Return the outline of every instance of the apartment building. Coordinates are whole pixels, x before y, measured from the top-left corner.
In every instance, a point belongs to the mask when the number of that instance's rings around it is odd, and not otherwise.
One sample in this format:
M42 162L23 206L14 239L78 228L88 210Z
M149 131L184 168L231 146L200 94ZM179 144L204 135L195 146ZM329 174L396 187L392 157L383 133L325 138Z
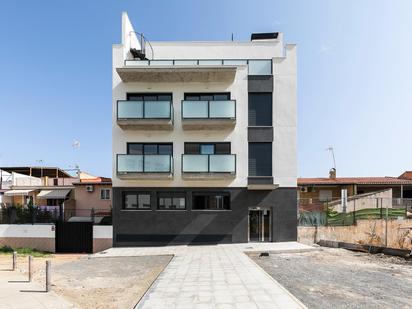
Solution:
M122 42L113 46L113 114L113 245L117 246L274 241L294 241L297 236L296 88L296 46L283 43L282 33L268 33L252 34L250 41L170 42L149 40L134 30L127 14L122 15Z

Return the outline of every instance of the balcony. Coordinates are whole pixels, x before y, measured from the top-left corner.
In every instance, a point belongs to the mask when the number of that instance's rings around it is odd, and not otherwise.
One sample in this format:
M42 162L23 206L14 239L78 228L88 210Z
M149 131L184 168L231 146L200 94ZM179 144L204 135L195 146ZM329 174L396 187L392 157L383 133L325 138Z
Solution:
M173 177L173 157L170 155L137 155L117 154L117 164L116 169L118 178L129 179L168 179Z
M236 155L234 154L188 154L182 154L182 177L186 179L221 179L234 178L236 174Z
M226 100L224 101L182 101L181 107L182 115L182 125L183 129L192 130L219 130L229 128L233 128L236 122L236 100Z
M119 100L117 103L117 123L122 129L143 130L169 130L173 129L173 109L172 102L168 101L135 101Z
M238 66L247 66L247 60L229 60L215 59L213 60L126 60L124 66L116 69L116 70L123 82L233 82L236 72Z

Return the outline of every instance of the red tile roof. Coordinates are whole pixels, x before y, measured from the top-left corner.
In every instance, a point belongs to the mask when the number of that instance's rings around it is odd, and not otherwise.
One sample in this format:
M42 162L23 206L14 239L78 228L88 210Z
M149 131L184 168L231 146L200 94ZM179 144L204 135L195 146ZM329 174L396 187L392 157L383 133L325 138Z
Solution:
M412 174L410 179L405 178L389 177L338 177L334 179L328 178L298 178L298 185L341 185L346 184L379 185L402 185L400 184L408 185L412 185Z
M405 171L405 172L398 177L398 178L403 179L411 179L412 181L412 171Z

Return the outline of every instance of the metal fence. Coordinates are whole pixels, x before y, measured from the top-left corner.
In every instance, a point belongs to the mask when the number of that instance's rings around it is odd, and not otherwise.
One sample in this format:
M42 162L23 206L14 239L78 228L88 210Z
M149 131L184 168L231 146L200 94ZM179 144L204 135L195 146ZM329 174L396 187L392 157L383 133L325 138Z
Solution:
M18 207L4 207L0 208L0 224L35 224L54 223L58 221L71 222L92 222L97 225L112 225L112 209L98 209L94 208L82 209L67 209L56 207L30 207L20 206Z
M347 199L333 198L329 200L324 200L313 198L304 198L298 199L298 221L300 226L342 226L355 225L358 220L379 219L387 219L412 218L412 199L372 197L364 196L354 196Z

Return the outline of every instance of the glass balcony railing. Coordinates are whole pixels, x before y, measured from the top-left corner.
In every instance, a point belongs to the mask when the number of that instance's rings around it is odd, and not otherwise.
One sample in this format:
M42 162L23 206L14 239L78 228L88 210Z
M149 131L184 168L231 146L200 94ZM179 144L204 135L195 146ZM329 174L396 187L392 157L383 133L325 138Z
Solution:
M173 110L171 101L136 101L119 100L117 103L117 120L128 120L151 119L172 119Z
M248 75L272 75L272 59L203 59L187 59L177 60L169 59L167 60L125 60L125 66L144 67L157 66L155 67L164 66L195 66L193 67L212 66L214 67L219 66L233 66L248 65Z
M182 101L182 119L236 119L236 100L226 100L224 101Z
M182 173L227 173L236 174L236 154L211 154L207 155L199 154L182 154Z
M170 155L136 155L118 154L117 157L117 174L140 173L173 173L173 157Z

